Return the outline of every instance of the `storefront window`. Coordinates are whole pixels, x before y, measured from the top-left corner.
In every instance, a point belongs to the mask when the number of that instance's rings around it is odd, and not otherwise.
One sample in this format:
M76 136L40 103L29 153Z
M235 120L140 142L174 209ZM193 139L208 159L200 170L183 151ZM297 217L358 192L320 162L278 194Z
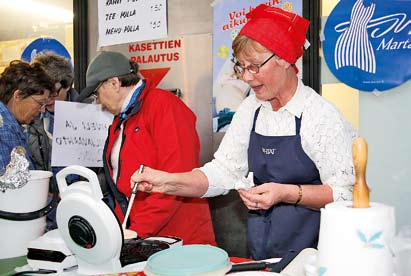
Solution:
M73 33L73 1L65 0L0 0L0 71L1 73L11 60L22 59L22 54L28 45L37 39L42 38L50 38L51 41L57 41L63 45L72 59L74 50Z

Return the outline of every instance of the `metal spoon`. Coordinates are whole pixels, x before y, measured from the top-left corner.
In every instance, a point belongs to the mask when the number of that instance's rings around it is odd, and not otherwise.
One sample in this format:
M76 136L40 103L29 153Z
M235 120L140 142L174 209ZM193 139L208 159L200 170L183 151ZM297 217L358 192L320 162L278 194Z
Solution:
M132 206L137 192L139 183L137 181L134 186L132 192L129 202L127 210L125 215L124 220L122 225L123 231L126 230L126 226L128 218L129 217ZM140 175L143 171L144 169L144 164L141 164L139 168L138 172Z

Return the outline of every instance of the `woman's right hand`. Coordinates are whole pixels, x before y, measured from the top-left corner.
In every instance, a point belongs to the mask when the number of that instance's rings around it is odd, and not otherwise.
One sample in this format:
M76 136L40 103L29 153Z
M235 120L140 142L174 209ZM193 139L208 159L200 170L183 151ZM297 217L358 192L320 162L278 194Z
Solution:
M134 185L138 184L138 190L145 192L156 192L179 196L192 197L201 197L207 192L208 186L208 180L205 174L200 170L195 170L187 172L177 173L170 173L163 171L157 170L147 167L146 166L141 174L137 169L130 178L130 185L133 190Z
M146 166L141 174L137 169L133 174L130 179L130 185L132 190L137 183L138 186L138 190L145 192L156 192L167 193L166 178L169 173L150 168Z

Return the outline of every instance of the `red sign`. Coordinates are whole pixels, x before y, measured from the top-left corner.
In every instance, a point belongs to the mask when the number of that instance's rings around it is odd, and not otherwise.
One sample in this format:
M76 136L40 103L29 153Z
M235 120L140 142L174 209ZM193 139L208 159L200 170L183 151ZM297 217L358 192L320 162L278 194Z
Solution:
M166 67L168 68L162 68L144 69L140 69L139 72L144 76L142 77L147 78L151 80L155 86L157 86L168 72L169 72L170 68L171 67Z

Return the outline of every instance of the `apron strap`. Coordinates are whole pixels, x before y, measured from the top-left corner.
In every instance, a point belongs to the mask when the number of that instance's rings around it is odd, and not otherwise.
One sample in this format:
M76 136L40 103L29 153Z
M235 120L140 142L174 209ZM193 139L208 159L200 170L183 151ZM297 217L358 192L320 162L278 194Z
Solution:
M300 131L302 118L302 116L301 114L301 118L298 118L296 115L295 118L296 134L296 135L300 135Z
M256 120L260 111L261 107L261 104L257 110L256 110L254 115L253 124L251 132L254 132L255 130L255 128Z

